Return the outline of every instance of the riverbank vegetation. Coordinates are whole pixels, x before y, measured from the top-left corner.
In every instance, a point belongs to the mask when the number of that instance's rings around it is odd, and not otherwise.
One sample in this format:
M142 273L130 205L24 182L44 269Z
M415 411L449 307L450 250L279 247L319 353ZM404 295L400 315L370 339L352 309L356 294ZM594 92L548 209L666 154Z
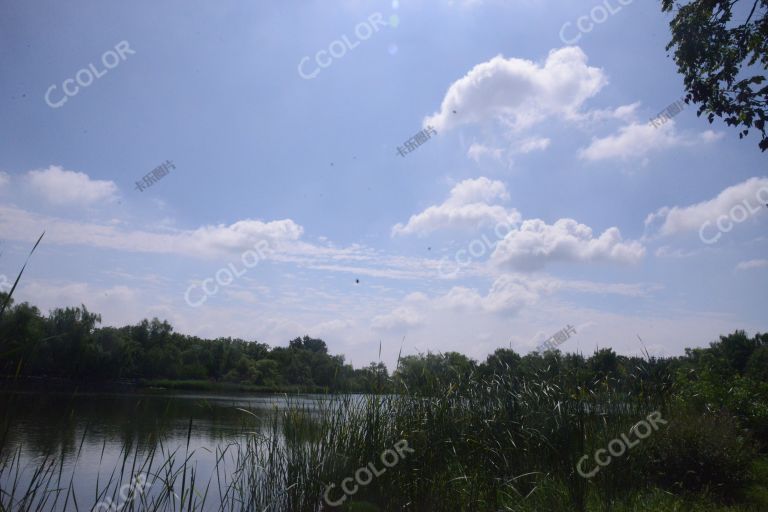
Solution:
M154 320L123 328L97 328L98 317L83 308L57 310L44 317L33 307L22 303L9 309L0 326L0 364L5 375L54 375L76 379L107 377L98 367L103 364L122 377L179 379L207 377L213 382L258 382L252 369L274 368L272 383L310 383L335 392L362 388L368 395L329 394L310 410L304 402L290 403L269 419L252 416L253 427L235 442L220 448L217 461L229 460L209 480L200 481L192 453L168 452L161 438L142 440L142 448L125 446L125 467L115 469L115 475L147 473L150 491L125 506L123 510L245 510L310 511L330 509L322 495L334 483L333 500L341 499L340 484L403 439L415 451L338 505L340 510L531 511L755 511L768 510L768 335L736 332L678 358L623 357L606 348L588 357L554 351L523 356L501 348L480 364L457 353L403 356L392 374L378 362L358 374L338 356L330 356L323 342L306 336L278 348L231 339L205 340L173 333L168 324ZM9 482L0 491L0 510L50 510L54 499L76 510L88 510L128 478L115 476L93 496L80 497L76 508L66 482L56 482L61 466L54 452L41 462L32 483L13 479L20 459L0 438L0 481ZM594 453L635 430L640 422L657 411L666 423L587 479L576 468L585 455L584 472L596 467Z

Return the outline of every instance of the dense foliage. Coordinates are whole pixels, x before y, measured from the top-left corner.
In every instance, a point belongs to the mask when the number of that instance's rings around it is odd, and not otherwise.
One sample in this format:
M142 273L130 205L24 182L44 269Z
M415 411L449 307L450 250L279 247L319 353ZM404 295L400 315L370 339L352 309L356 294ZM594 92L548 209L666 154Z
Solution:
M647 358L622 356L603 348L587 358L580 354L563 354L557 351L521 356L511 349L499 348L481 364L457 352L411 355L400 358L392 375L382 362L373 362L365 368L355 369L340 355L330 355L324 341L307 336L290 341L287 347L270 347L266 344L229 338L206 339L175 333L168 322L155 319L124 327L99 327L101 318L84 307L56 309L45 315L28 303L12 304L0 322L0 375L56 377L82 381L133 379L232 382L266 387L297 386L307 389L321 388L332 391L352 391L380 393L399 392L437 394L450 387L463 388L468 384L502 374L528 379L554 379L564 387L596 390L608 380L622 392L637 394L653 391L669 394L674 385L678 391L686 390L697 403L712 410L726 408L755 423L754 427L768 431L768 412L762 402L753 400L755 392L765 393L768 380L768 333L751 338L739 331L711 344L709 348L687 349L685 356L674 358Z
M728 125L741 127L740 137L747 135L752 126L761 132L760 148L764 151L768 148L768 137L765 124L768 116L768 85L764 84L768 67L768 0L694 0L682 2L663 0L661 9L668 11L677 10L671 24L672 39L667 48L674 50L674 58L680 72L683 76L687 93L687 100L699 105L698 115L706 114L710 124L716 116L723 118Z
M322 402L321 411L289 407L268 425L260 425L257 430L271 432L230 445L238 464L222 509L236 509L245 502L248 509L317 510L327 485L354 473L400 439L406 439L416 452L349 501L378 507L370 510L400 510L409 505L417 510L709 510L764 510L768 503L760 454L768 445L768 333L749 337L741 330L675 358L625 357L605 348L588 357L555 351L522 356L509 349L498 349L481 364L456 352L404 356L391 376L381 362L356 371L339 356L329 355L324 341L306 336L281 347L230 339L207 340L174 333L170 325L156 319L121 328L99 327L100 318L83 307L58 309L45 316L28 304L17 304L0 321L0 372L9 375L60 377L76 380L147 379L190 379L270 385L319 386L332 391L356 390L374 393L362 398L343 394ZM666 426L623 457L617 457L593 479L584 479L576 473L577 462L621 436L654 410L664 415ZM36 500L49 495L34 488L26 497L30 510L45 510ZM187 495L190 510L203 510L197 493ZM0 465L0 475L13 473L13 461ZM36 474L56 476L56 463ZM171 510L171 502L161 502L157 510ZM152 499L171 499L162 494Z

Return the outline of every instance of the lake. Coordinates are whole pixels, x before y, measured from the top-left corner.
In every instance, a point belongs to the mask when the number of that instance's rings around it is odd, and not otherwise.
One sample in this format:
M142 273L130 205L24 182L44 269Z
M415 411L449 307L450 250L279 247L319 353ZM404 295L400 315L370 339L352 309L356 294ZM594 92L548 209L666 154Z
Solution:
M217 459L219 472L232 472L236 465L233 456L216 457L233 442L241 442L249 436L273 434L276 430L268 428L290 404L311 411L328 398L317 395L292 395L289 400L285 395L230 395L157 391L130 393L42 393L36 392L0 393L0 425L6 431L0 434L3 450L2 459L15 458L14 468L20 468L19 475L8 471L0 472L0 490L9 493L15 480L18 488L26 488L32 480L36 468L46 461L46 457L54 456L61 465L56 467L54 479L60 488L70 485L79 503L95 504L97 484L101 490L117 467L112 482L117 486L130 484L130 467L134 458L142 460L153 446L158 448L157 460L165 460L175 452L178 467L189 456L189 467L195 471L196 487L201 488L211 480L215 486ZM121 479L120 474L126 450L130 455ZM61 506L47 503L44 510L64 510ZM217 509L220 502L209 498L211 510Z

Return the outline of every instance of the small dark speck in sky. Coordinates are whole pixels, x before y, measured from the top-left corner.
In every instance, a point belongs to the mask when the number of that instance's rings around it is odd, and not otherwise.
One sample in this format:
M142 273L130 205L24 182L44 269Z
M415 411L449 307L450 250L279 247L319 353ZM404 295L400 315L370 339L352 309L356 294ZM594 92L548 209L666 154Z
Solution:
M360 280L359 282L359 279L357 279L355 280L356 284L359 284Z

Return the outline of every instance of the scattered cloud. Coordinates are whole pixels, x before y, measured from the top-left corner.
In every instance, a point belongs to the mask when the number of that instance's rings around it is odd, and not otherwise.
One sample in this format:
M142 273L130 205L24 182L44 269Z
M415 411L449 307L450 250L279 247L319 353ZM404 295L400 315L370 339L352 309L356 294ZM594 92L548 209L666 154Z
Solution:
M395 331L418 327L423 325L423 320L417 313L410 309L405 307L400 307L390 313L374 317L371 323L372 328L376 330L387 331Z
M536 270L554 262L578 262L609 261L625 263L635 263L645 256L645 248L637 241L623 241L619 228L613 227L609 228L598 237L594 236L591 228L572 219L560 219L550 226L540 219L524 220L519 228L514 229L499 243L491 256L491 260L499 266L524 271Z
M445 202L439 205L431 206L422 212L412 216L405 225L398 223L392 229L392 236L415 235L422 236L438 230L453 229L476 229L483 226L498 224L514 224L520 221L520 215L516 210L489 203L509 200L509 195L504 184L500 181L493 181L484 177L475 179L465 180L454 186Z
M659 285L651 284L602 283L589 281L563 280L546 275L534 275L515 273L507 273L496 277L485 295L472 288L461 286L452 287L447 293L431 298L421 295L418 301L414 300L407 301L426 309L430 306L438 310L446 309L460 311L513 315L526 308L536 305L542 299L560 292L569 292L604 295L618 295L628 297L648 297L654 292L663 288Z
M504 151L503 149L490 147L482 144L473 143L470 147L467 153L468 157L477 162L485 158L489 158L497 161L501 161Z
M547 284L543 281L532 280L518 275L505 274L497 278L493 283L487 295L483 296L476 291L465 287L454 287L446 294L436 300L436 305L443 308L458 309L481 310L490 313L516 314L524 308L534 305L548 288Z
M658 248L655 252L655 256L662 258L672 258L679 259L691 257L696 255L702 251L699 250L685 251L681 249L676 249L669 246L663 246Z
M551 51L543 64L524 59L512 58L507 59L500 55L475 66L464 76L449 86L439 111L424 120L424 126L433 125L439 131L445 131L462 124L479 123L494 121L504 124L516 132L550 118L577 119L586 100L596 95L607 84L607 78L601 69L588 66L586 54L578 47L565 47Z
M642 124L635 122L619 128L616 134L600 138L594 138L589 146L579 151L579 157L589 161L614 160L643 160L652 152L657 152L677 147L692 146L701 143L710 143L720 138L722 134L718 134L710 130L704 132L696 136L679 134L676 129L674 121L670 121L658 127L646 123Z
M736 270L748 270L762 268L768 268L768 259L754 259L747 261L741 262L736 265Z
M27 178L34 191L43 197L50 203L56 205L78 205L87 206L97 203L115 199L118 189L114 182L102 180L92 180L86 173L65 170L61 167L53 165L43 170L34 170L27 173Z
M28 241L37 233L46 230L46 242L64 245L79 245L143 253L157 253L180 254L191 256L211 257L239 252L249 249L262 240L270 244L271 248L285 242L297 240L303 232L303 228L289 219L266 222L255 220L242 220L229 225L204 226L193 230L154 231L134 230L123 226L121 222L81 222L33 213L11 206L0 206L0 236L11 239Z
M634 103L620 106L614 109L595 109L587 112L579 118L579 120L594 123L600 123L611 120L620 120L629 123L637 119L637 112L642 103L636 102Z
M647 234L655 233L662 236L674 235L681 233L699 231L706 222L714 223L720 216L729 216L732 209L740 205L748 211L762 212L764 204L768 202L768 177L753 177L743 182L725 189L718 194L715 198L685 207L662 207L654 213L649 214L645 221Z
M537 137L531 137L518 142L515 146L512 151L514 153L526 154L535 151L541 151L545 150L549 147L551 140L547 138Z

